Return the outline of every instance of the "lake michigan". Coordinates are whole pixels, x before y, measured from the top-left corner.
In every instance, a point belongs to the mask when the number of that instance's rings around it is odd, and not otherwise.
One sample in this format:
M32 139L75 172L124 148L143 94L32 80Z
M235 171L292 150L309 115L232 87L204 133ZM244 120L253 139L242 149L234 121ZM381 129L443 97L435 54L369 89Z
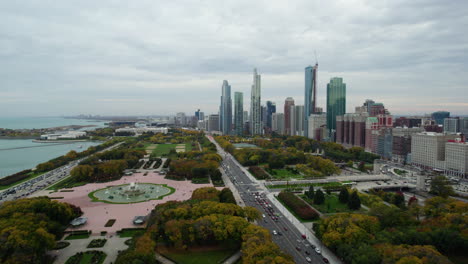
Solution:
M0 178L13 174L22 170L34 168L38 164L65 154L72 150L79 152L86 150L88 147L100 144L99 142L78 142L65 144L59 143L35 143L30 139L0 139ZM59 117L20 117L16 118L10 117L0 117L0 128L19 129L46 128L73 125L94 125L97 127L104 127L104 121L97 122L80 119L67 119ZM94 128L84 128L87 130L96 129Z

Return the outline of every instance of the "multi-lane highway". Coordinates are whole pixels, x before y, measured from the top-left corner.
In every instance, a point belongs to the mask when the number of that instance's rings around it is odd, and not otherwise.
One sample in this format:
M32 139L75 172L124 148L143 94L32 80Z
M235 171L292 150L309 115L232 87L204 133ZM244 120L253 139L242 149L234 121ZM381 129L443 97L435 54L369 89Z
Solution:
M223 156L222 168L233 184L243 201L245 205L257 208L262 214L262 219L258 221L259 225L266 228L271 232L274 242L285 252L293 256L295 263L328 263L328 260L323 258L321 254L317 253L320 249L310 243L302 232L294 225L286 217L271 201L266 195L267 190L262 187L254 178L249 177L229 153L224 152L213 139L209 137L218 148L218 153Z
M85 157L78 160L72 161L65 165L45 173L39 176L16 185L5 190L0 193L0 203L25 197L29 196L38 191L42 190L55 183L66 178L70 175L70 171L76 166L83 160L88 157ZM119 143L100 151L101 152L107 151L113 149L117 147L123 143Z

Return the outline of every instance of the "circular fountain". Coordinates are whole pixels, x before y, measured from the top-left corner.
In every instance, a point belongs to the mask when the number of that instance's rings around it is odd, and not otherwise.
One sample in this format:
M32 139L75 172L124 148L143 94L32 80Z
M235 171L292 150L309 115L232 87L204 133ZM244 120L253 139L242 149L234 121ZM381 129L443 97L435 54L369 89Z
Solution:
M129 184L114 186L110 186L106 188L100 189L89 193L89 197L94 201L106 202L111 203L135 203L153 200L161 199L165 196L172 194L175 190L175 189L166 185L146 183L138 183L132 182Z

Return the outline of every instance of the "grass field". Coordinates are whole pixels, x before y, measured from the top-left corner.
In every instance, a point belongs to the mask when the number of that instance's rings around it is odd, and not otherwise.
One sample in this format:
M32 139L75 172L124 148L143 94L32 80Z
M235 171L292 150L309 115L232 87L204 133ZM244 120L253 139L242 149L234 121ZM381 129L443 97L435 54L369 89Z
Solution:
M268 172L270 173L270 174L273 178L278 179L293 179L291 178L300 179L304 177L298 173L285 169L274 169Z
M166 249L162 249L160 253L174 261L179 264L197 264L201 263L206 264L215 264L222 263L222 261L228 258L237 252L237 248L212 249L211 250L189 249L184 251L178 250Z
M333 194L327 195L329 194L325 194L325 201L323 204L319 205L314 204L313 201L307 198L303 195L300 195L300 197L311 205L319 211L324 214L331 213L354 212L348 208L347 204L340 203L337 195L332 193ZM363 209L361 209L357 211L361 211Z
M155 145L151 145L146 148L148 151L151 150L152 150L152 154L150 155L157 157L168 156L168 155L172 149L175 150L176 150L177 146L180 145L185 145L185 152L188 152L192 150L192 143L183 143L181 144L158 144L154 149L153 146Z
M301 222L314 222L317 220L307 220L302 218L298 215L292 210L282 201L276 196L275 195L275 199L281 203L290 213L294 215L294 217L300 221Z

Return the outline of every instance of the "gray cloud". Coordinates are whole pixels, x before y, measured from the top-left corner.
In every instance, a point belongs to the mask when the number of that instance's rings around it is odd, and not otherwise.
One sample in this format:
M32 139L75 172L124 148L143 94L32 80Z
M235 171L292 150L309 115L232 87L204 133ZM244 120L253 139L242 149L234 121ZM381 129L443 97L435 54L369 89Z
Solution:
M217 112L222 80L228 79L234 90L244 92L245 109L248 109L252 68L257 67L262 75L262 92L264 101L270 99L277 102L277 108L282 109L285 97L293 96L299 104L303 101L304 67L315 62L314 50L319 60L319 104L325 107L326 84L331 77L342 76L348 87L348 111L368 98L384 102L391 112L397 114L430 112L441 109L461 114L468 114L467 74L468 52L468 35L463 33L468 26L468 3L462 0L446 1L425 0L409 1L249 1L245 0L229 1L32 1L3 1L0 5L0 115L46 115L87 113L104 114L169 114L181 111L190 113L198 107L208 112Z

